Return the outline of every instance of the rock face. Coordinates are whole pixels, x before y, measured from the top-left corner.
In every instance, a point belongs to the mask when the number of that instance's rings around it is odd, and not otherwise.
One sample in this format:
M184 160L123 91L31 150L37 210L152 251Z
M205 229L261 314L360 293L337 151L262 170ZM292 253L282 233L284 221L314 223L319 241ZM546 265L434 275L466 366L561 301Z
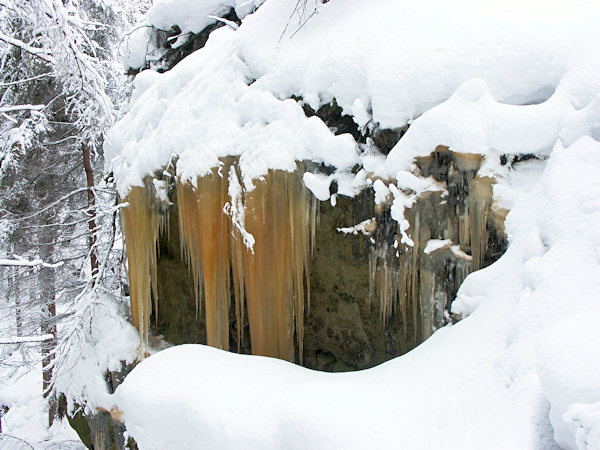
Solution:
M439 146L430 156L418 159L417 164L421 177L433 177L443 190L428 190L418 196L413 206L405 211L411 243L403 241L398 223L391 219L391 206L385 205L379 209L370 262L370 269L379 301L381 316L384 323L396 314L402 317L402 336L394 336L415 346L427 338L438 328L452 321L450 306L463 280L470 272L481 269L497 260L506 250L507 243L503 231L503 218L492 210L492 179L476 176L483 158L478 155L465 155L450 151L447 147Z
M454 320L449 308L461 283L470 272L491 264L506 250L502 217L492 211L492 179L476 175L482 162L479 155L462 155L440 145L431 155L415 161L420 176L435 178L437 189L423 191L404 213L409 226L403 230L392 216L392 202L375 205L373 191L370 187L354 198L337 196L337 204L318 203L301 183L301 173L272 172L250 192L240 193L239 200L245 207L243 219L232 214L231 186L235 184L235 161L228 160L222 173L230 172L230 178L213 174L198 180L196 187L172 181L158 181L167 187L169 207L150 181L129 199L131 211L124 211L126 244L144 251L129 251L129 265L134 274L132 281L143 279L143 288L132 283L132 310L138 313L138 328L146 322L152 334L161 335L171 344L203 343L234 351L280 357L318 370L339 371L367 368L409 351L432 334L434 330ZM240 226L253 235L253 250L246 249ZM141 236L148 241L142 245L136 229L139 219L149 231ZM346 235L338 229L361 223L370 224ZM158 258L151 252L158 245ZM140 293L134 302L133 292ZM151 292L152 300L143 296Z
M327 202L321 203L319 221L316 231L315 251L310 270L311 284L311 299L310 310L306 318L304 350L304 362L307 367L319 370L335 371L352 370L373 366L390 358L399 351L394 348L386 348L386 330L381 326L376 308L368 303L369 295L369 251L370 245L368 237L361 234L341 234L338 229L353 223L359 223L373 215L373 199L370 192L366 191L355 198L339 197L337 205L333 207Z
M113 419L108 411L97 411L92 414L86 414L82 410L78 410L74 415L66 415L70 425L77 433L83 443L90 449L109 449L113 450L128 449L133 450L138 448L136 443L132 437L125 438L124 433L126 429L124 424ZM134 365L127 365L123 364L120 370L106 373L106 384L108 391L112 394L115 390L123 381L127 374L133 369Z

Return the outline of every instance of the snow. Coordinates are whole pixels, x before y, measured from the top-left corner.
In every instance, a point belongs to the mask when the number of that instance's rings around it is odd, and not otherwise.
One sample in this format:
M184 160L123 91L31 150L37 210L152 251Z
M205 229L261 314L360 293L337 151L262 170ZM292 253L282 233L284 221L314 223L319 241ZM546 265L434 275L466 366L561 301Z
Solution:
M568 146L583 135L597 133L600 102L596 81L600 66L592 57L600 37L594 20L600 5L582 0L567 5L557 2L523 6L514 2L448 3L430 0L408 4L383 0L367 3L356 0L327 2L298 30L295 14L289 19L296 1L266 2L235 31L227 27L212 33L206 46L160 77L137 99L128 115L115 127L105 146L108 164L114 169L122 196L134 185L141 185L143 177L178 156L177 175L192 181L218 164L219 156L239 155L244 187L251 189L252 181L270 169L295 170L295 161L310 160L335 167L341 175L358 163L379 176L394 177L397 172L412 170L413 157L429 153L440 143L456 151L488 155L484 172L497 173L501 154L536 153L547 156L561 137ZM360 155L350 136L333 136L318 118L305 118L300 104L288 99L294 93L315 109L333 99L362 127L374 122L385 128L412 126L385 160L368 154ZM152 7L165 13L149 15L171 23L194 1L164 0ZM172 1L186 6L167 8ZM213 2L196 2L200 9Z
M187 42L191 34L198 33L208 26L220 21L237 30L237 24L221 17L229 12L233 7L238 18L242 19L254 11L262 4L265 0L225 0L221 1L209 0L156 0L152 6L147 12L145 20L141 22L126 36L119 49L120 61L126 69L132 68L137 69L144 67L147 61L156 61L164 54L166 49L157 47L153 41L152 32L153 28L167 31L176 25L182 31L179 35L170 40L171 48L178 48Z
M352 196L372 185L377 204L392 200L391 215L399 224L403 244L413 245L404 211L426 190L444 190L435 180L416 177L414 159L444 145L457 152L484 156L480 173L494 178L494 206L509 211L505 225L511 246L497 263L467 276L451 309L464 320L443 328L412 352L375 368L350 374L318 373L277 360L232 354L198 345L179 346L155 354L138 365L112 396L96 390L97 405L120 408L128 430L143 448L191 448L198 442L209 448L403 448L598 448L600 444L600 301L600 176L600 65L597 58L600 35L597 25L600 7L597 1L455 1L424 0L417 2L338 0L323 3L309 20L294 12L295 0L270 0L246 17L237 31L225 26L212 33L205 48L194 53L165 74L145 74L137 83L130 112L116 125L105 145L106 159L116 176L120 196L177 157L176 175L191 182L220 165L219 157L238 156L241 178L231 178L229 213L239 230L244 230L242 193L270 169L297 171L297 162L306 160L332 167L333 174L305 173L302 180L319 200L328 200L332 181L338 182L338 194ZM336 136L318 117L307 118L293 94L315 109L334 100L361 127L410 128L386 157L357 144L349 134ZM181 10L164 0L158 3L155 23L194 18L187 26L197 28L204 19ZM345 233L369 232L370 221L339 230ZM447 241L428 241L426 254L450 245ZM502 160L532 153L535 159L502 165ZM459 256L467 256L456 246L449 247ZM197 2L198 9L212 2Z
M160 79L160 74L152 70L147 69L142 71L135 77L134 82L134 87L131 99L131 103L133 103L147 90L156 82Z
M48 418L47 402L42 395L42 370L40 362L29 367L23 365L23 351L13 351L8 359L4 359L0 368L0 406L6 407L7 411L1 413L2 429L0 436L0 449L47 449L56 448L78 450L85 449L74 430L70 428L66 419L62 420L57 419L52 427L48 428L47 424ZM32 347L26 352L39 355L39 351ZM19 367L14 370L10 370L10 365Z
M582 313L563 319L543 332L537 344L537 370L545 393L551 404L551 416L556 442L563 448L578 448L578 435L581 420L577 418L585 408L580 405L573 408L575 404L596 403L600 401L600 356L600 330L597 325L599 316L597 310L595 314ZM600 427L600 422L590 421L596 427ZM589 448L594 448L591 442L588 442ZM593 355L590 357L581 357L584 355ZM570 410L569 416L564 416Z
M321 201L327 201L330 197L330 186L332 178L333 177L321 174L314 174L309 172L305 172L303 176L303 181L305 185L312 193L317 199Z
M65 263L61 262L55 264L47 263L41 260L42 259L29 260L20 257L16 257L13 259L0 259L0 266L6 266L29 267L35 267L40 266L52 268L59 267Z
M432 239L427 242L427 243L423 251L425 254L429 254L438 250L444 248L450 247L453 243L453 241L449 239L444 240L436 239Z
M235 1L211 0L156 0L151 8L147 11L147 18L149 23L158 29L169 30L174 24L180 27L182 33L197 33L216 20L208 18L209 14L218 16L226 14L231 7L235 5Z
M50 340L55 337L51 334L43 334L45 335L33 336L16 336L5 338L7 337L0 338L0 345L12 344L27 343L38 343Z
M508 376L515 381L527 370L534 371L539 377L544 394L551 406L551 418L557 442L565 448L575 448L577 426L565 419L564 415L573 403L597 403L600 392L600 356L597 324L600 317L600 305L597 294L600 289L600 241L595 230L600 226L600 183L597 176L600 165L600 143L588 137L581 139L570 147L555 149L539 182L528 194L518 200L507 219L507 230L512 237L512 242L506 254L495 264L469 276L460 289L453 307L454 312L466 315L492 302L514 307L515 318L507 336Z
M510 210L518 198L532 189L544 171L546 164L546 160L533 159L512 164L511 167L504 172L498 172L496 176L496 182L493 187L494 206L498 209L503 209Z
M125 197L130 185L140 185L145 175L157 167L166 166L173 156L178 155L177 172L183 179L194 182L196 176L206 174L219 164L218 158L231 154L240 156L240 166L243 176L242 183L247 190L252 188L253 180L265 174L271 168L294 171L298 160L320 161L332 166L350 168L359 160L354 141L350 135L334 136L318 118L306 118L301 108L292 100L281 101L268 92L247 88L248 75L229 43L236 33L228 27L212 32L210 40L215 44L206 47L204 51L195 53L177 65L178 70L166 73L146 91L132 107L130 113L114 129L105 148L109 157L119 154L113 162L113 169L118 179L120 193ZM233 62L232 67L217 67L222 60ZM215 70L219 70L217 78L212 76ZM198 76L198 70L205 76Z
M518 440L526 438L525 415L509 412L510 397L500 394L488 400L495 402L495 408L489 408L476 399L495 378L490 366L476 371L490 376L490 380L475 379L465 370L477 365L475 348L472 356L465 352L457 362L428 345L430 364L423 365L419 358L410 356L367 371L348 374L331 374L315 372L278 360L237 355L198 345L184 345L161 352L146 360L133 371L115 394L115 400L124 412L125 423L142 448L193 448L198 441L210 448L384 448L398 445L399 439L406 448L434 448L442 443L445 448L474 448L477 442L489 442L488 448L520 448ZM443 386L435 382L442 368L450 385ZM513 426L510 435L497 423ZM475 382L466 389L462 383ZM468 366L457 372L462 363ZM464 431L468 422L469 432Z
M578 427L574 438L579 449L592 449L600 447L600 402L593 404L575 404L571 406L567 413L562 416L565 421L573 423Z
M241 235L245 246L253 252L253 248L255 241L254 236L246 230L245 223L245 207L242 201L242 188L235 170L235 167L231 166L228 179L229 183L228 191L231 202L226 203L223 210L226 214L230 216L232 223Z
M139 336L138 332L126 319L121 305L111 296L104 294L96 295L91 293L88 298L84 299L73 320L83 320L88 333L83 333L81 329L76 327L62 362L56 369L56 390L65 394L71 403L71 408L76 403L85 405L86 411L94 411L96 407L102 403L108 394L105 377L106 371L120 371L124 364L131 364L138 357Z
M360 232L361 233L366 236L372 235L376 228L376 220L373 218L367 219L359 223L352 227L347 227L337 228L337 231L346 234L350 233L356 235Z
M517 200L506 224L512 239L509 251L495 264L470 275L462 286L452 310L467 317L456 325L444 327L412 352L373 369L347 374L319 373L273 359L233 354L198 345L179 346L157 353L139 364L107 401L105 408L117 405L131 434L143 448L192 448L195 442L203 442L208 448L333 448L397 447L399 440L408 448L551 448L552 424L557 442L566 448L576 448L576 442L586 441L592 449L598 434L598 405L600 398L600 341L597 326L600 316L597 293L600 289L600 238L596 231L600 226L600 142L585 137L568 148L557 148L551 155L541 179L532 190ZM432 242L429 250L444 242Z
M134 327L126 321L122 307L112 296L105 294L96 295L92 293L81 299L75 314L64 320L80 321L78 327L73 327L71 336L61 336L58 353L65 352L64 357L59 357L60 363L54 367L56 390L67 395L69 412L74 413L76 405L85 405L86 413L94 412L98 405L106 401L108 394L105 378L106 370L116 371L122 368L121 363L132 363L137 356L139 336ZM43 398L41 356L38 342L47 335L31 338L27 337L18 337L12 340L20 343L26 341L27 348L20 347L6 339L0 339L0 344L9 356L2 359L0 369L0 406L8 407L8 412L2 415L2 430L4 434L0 434L0 448L28 448L25 442L37 449L55 448L80 449L85 447L66 419L56 419L52 427L48 428L48 412L47 399Z
M239 19L243 19L261 5L265 0L156 0L147 13L147 17L149 24L159 29L168 30L173 26L176 25L180 28L182 33L197 33L203 30L207 26L218 20L224 20L219 18L228 12L230 8L234 8Z
M374 194L375 204L378 205L384 204L388 202L390 196L392 195L390 190L385 184L382 180L378 179L373 182L372 188L373 186Z
M163 53L159 51L150 44L151 34L151 29L149 23L141 24L124 37L122 44L119 49L120 62L126 69L131 67L137 69L143 67L149 54L157 58Z

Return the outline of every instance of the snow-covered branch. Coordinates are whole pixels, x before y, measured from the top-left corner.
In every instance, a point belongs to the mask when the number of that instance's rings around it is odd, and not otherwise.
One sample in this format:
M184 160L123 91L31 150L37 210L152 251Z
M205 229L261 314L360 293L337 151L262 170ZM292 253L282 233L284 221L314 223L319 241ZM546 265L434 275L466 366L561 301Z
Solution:
M220 22L230 27L236 31L239 27L236 23L230 20L220 17L212 15L208 15L207 17L208 19L212 19Z
M61 261L57 263L47 263L39 259L31 260L19 259L0 259L0 266L9 266L32 267L37 267L39 266L49 268L56 268L62 266L63 262Z
M35 56L44 60L52 64L55 64L54 58L52 56L49 52L43 49L31 46L20 40L6 35L0 31L0 40L10 44L18 47L24 51Z
M4 87L11 86L32 81L46 77L50 77L54 75L50 72L46 73L44 73L31 77L14 81L8 82L0 82L0 87Z
M43 334L45 335L33 336L20 336L4 338L0 338L0 345L18 344L31 343L40 343L49 341L54 339L56 337L51 334Z
M40 111L45 108L45 105L41 105L21 104L23 105L1 106L0 107L0 113L14 112L19 111L29 110L30 111Z

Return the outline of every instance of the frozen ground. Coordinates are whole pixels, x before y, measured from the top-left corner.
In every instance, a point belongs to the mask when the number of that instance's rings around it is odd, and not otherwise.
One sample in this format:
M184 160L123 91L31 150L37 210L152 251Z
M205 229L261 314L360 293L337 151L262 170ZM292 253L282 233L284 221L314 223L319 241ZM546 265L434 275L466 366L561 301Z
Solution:
M41 364L35 364L32 368L20 370L16 373L5 366L0 368L0 404L8 409L2 413L2 434L0 434L0 448L4 450L41 449L46 450L55 449L76 450L85 449L78 436L65 419L56 421L49 430L48 421L47 403L42 394L42 373ZM11 363L17 365L22 359L21 351L15 351L10 361L4 360L3 365Z

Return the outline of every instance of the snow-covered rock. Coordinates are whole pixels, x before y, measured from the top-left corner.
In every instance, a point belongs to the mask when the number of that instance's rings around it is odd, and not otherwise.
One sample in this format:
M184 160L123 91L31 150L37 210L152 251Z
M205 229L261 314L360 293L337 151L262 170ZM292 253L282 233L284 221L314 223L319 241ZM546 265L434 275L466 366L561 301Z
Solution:
M140 363L104 406L120 408L127 427L143 448L193 447L199 442L210 448L376 448L508 448L595 447L600 430L600 341L594 325L600 322L600 141L599 3L587 1L484 2L424 0L419 2L335 0L320 5L310 18L294 12L296 0L271 0L245 18L239 29L223 28L213 32L205 48L187 57L170 72L140 81L137 99L104 146L122 195L177 157L177 176L186 181L210 172L224 155L238 156L244 190L270 169L296 170L296 161L308 160L334 167L333 175L305 174L304 182L319 199L328 199L330 183L335 179L348 194L371 184L381 203L391 197L393 218L399 222L404 244L412 242L404 212L420 191L439 189L433 181L415 178L413 161L442 145L460 153L484 155L481 173L495 178L494 195L499 208L512 208L505 223L511 246L498 262L466 278L452 309L465 320L441 329L411 353L372 369L350 374L320 374L276 360L231 354L201 346L182 346L161 352ZM333 100L361 127L410 128L386 157L364 150L349 134L335 136L318 117L307 118L297 97L314 109ZM533 161L512 166L501 162L521 154L534 154ZM426 247L432 252L448 243L437 241Z

